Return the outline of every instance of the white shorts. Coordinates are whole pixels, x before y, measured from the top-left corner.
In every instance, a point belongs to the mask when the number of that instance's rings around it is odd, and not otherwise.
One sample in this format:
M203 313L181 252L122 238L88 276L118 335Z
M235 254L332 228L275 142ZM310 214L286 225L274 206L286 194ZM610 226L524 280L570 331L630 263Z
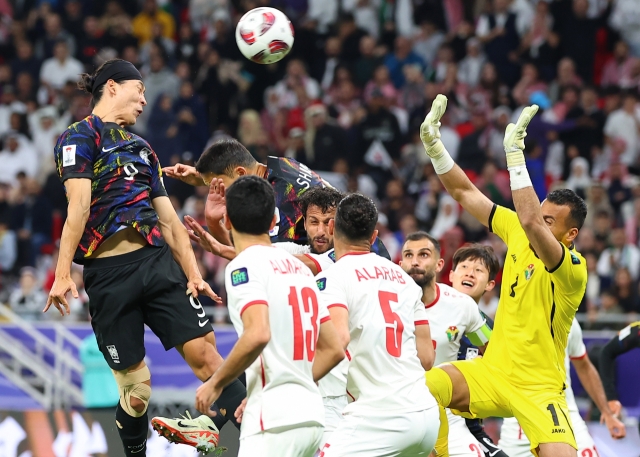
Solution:
M367 457L374 456L379 457L428 456L434 448L439 428L439 414L437 406L426 410L407 413L400 416L358 416L351 414L344 415L339 428L333 432L330 440L320 452L319 457L355 457L360 456Z
M447 416L449 424L448 447L450 457L483 457L484 455L480 444L467 428L464 418L452 414L450 410L446 409Z
M510 457L533 457L530 448L530 442L514 418L510 418L504 420L500 435L499 447ZM599 457L593 440L589 432L586 424L578 412L570 412L570 418L578 449L577 453L578 457Z
M323 397L323 401L325 412L325 427L320 448L321 450L329 440L332 434L338 427L343 418L342 412L349 402L346 395L338 397Z
M238 457L313 457L318 450L324 429L322 426L305 426L303 427L278 429L270 430L240 438L240 445Z

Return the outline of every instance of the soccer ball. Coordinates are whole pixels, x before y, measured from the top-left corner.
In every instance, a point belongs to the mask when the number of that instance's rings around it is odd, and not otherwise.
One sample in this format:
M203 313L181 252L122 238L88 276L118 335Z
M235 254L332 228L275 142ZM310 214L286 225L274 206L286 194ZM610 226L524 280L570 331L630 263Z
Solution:
M260 7L247 12L240 20L236 29L236 42L243 55L248 59L261 64L271 64L279 61L287 55L291 49L294 41L294 33L292 24L284 13L276 9L268 7Z

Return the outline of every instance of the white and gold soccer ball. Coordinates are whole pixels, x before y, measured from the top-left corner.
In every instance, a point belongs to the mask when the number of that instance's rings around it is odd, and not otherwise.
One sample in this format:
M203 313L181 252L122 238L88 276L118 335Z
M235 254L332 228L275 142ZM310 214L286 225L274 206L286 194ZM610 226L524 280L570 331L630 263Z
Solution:
M236 29L236 42L243 55L248 59L260 64L271 64L279 61L287 55L293 46L294 38L293 26L287 16L282 12L274 8L266 7L260 7L247 12L240 20Z

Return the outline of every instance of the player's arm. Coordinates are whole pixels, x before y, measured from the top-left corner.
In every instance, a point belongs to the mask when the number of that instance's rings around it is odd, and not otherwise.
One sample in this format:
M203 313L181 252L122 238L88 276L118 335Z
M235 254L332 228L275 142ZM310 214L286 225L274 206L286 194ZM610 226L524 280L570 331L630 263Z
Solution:
M621 330L618 335L612 339L605 345L600 354L599 363L599 369L602 382L610 408L614 414L618 414L621 408L616 388L616 366L615 361L618 356L640 346L640 322L636 322Z
M417 287L417 295L414 307L414 318L415 332L417 355L425 371L430 370L433 366L435 359L435 349L431 337L428 319L424 305L422 301L422 290Z
M466 330L465 335L474 346L478 347L480 353L483 354L489 342L492 332L492 326L487 322L475 303L470 303L470 316L469 325Z
M206 185L200 174L196 171L195 167L178 163L172 166L166 167L165 166L162 170L167 176L172 178L181 180L182 181L193 186L202 186Z
M446 110L447 98L440 93L434 101L430 111L421 126L420 134L426 153L430 157L435 170L449 194L466 210L484 225L488 227L491 213L494 205L469 179L465 173L453 160L441 141L439 132L440 120Z
M208 232L192 217L187 215L184 219L188 234L191 240L198 243L203 249L227 260L233 260L237 255L234 247L223 244L216 239Z
M597 370L590 360L586 352L584 357L571 360L582 385L585 389L600 411L603 419L606 423L613 438L618 439L623 438L626 434L625 428L624 424L618 421L608 405L602 382Z
M243 332L226 359L210 379L199 387L196 394L196 409L205 414L209 414L210 405L219 397L224 387L236 379L257 359L269 342L271 337L268 306L266 300L261 300L253 303L242 312Z
M188 279L187 290L196 298L200 292L221 303L221 299L213 292L208 284L203 279L198 267L187 230L181 222L170 200L167 196L159 196L152 199L152 204L155 210L158 215L159 225L163 237L171 249L173 256L183 270Z
M336 329L329 315L325 317L321 319L319 334L317 342L316 351L312 368L313 378L316 383L318 381L345 358L345 351L342 345Z
M526 135L526 128L538 109L537 104L524 108L516 124L509 124L506 129L503 144L506 155L507 167L509 171L513 201L519 221L528 239L536 253L549 271L555 271L559 266L565 254L564 249L547 226L555 221L543 219L540 202L535 192L527 170L524 154L524 139Z
M60 311L61 315L70 314L69 306L65 297L66 293L71 291L75 299L79 297L75 284L71 278L71 266L76 249L82 237L90 213L91 197L91 179L83 178L71 178L64 182L68 200L68 212L61 236L58 259L55 274L55 280L50 292L44 312L48 310L52 304Z

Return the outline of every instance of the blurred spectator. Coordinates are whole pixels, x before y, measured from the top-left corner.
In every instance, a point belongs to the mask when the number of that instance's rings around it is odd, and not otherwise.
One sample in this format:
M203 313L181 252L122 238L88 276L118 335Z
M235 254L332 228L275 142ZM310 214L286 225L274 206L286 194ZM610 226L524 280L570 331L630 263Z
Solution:
M55 171L55 163L52 159L52 149L56 142L58 137L65 127L62 126L68 123L68 119L65 115L61 120L57 111L54 106L45 106L32 114L29 119L33 136L33 142L37 156L37 163L38 169L36 174L38 181L43 185L48 175Z
M473 127L473 132L462 139L459 149L457 162L460 167L465 170L471 170L479 174L487 158L486 149L488 145L490 130L490 126L485 111L481 109L475 109L470 120Z
M15 47L16 57L11 62L11 68L13 77L16 78L18 74L25 72L31 75L34 80L37 80L40 76L40 71L41 61L34 56L33 45L28 40L21 40L16 43Z
M154 126L145 136L154 150L162 166L168 166L172 155L181 150L177 136L178 130L176 123L176 115L173 110L173 106L172 96L165 94L161 94L158 98L149 117L149 124Z
M399 158L402 136L397 118L391 113L387 107L387 101L388 99L380 89L376 88L372 90L367 106L367 111L366 115L359 126L359 146L357 151L358 155L353 158L352 162L357 165L361 164L365 154L371 145L375 140L379 140L385 148L391 158ZM381 182L376 182L379 186Z
M621 267L616 270L613 284L611 290L615 295L617 303L625 313L640 313L640 299L638 291L638 280L633 278L628 268L624 267Z
M257 157L257 148L267 140L267 136L263 128L258 111L253 110L244 110L239 115L238 139L254 156L258 161L263 159Z
M9 299L9 305L14 312L24 319L31 321L39 320L43 309L47 299L47 295L42 290L38 284L35 268L25 267L20 272L19 286L15 290L11 292Z
M338 0L308 0L308 8L307 15L309 19L315 22L316 26L316 31L320 34L325 34L328 32L329 28L336 20L338 15L339 5Z
M320 95L320 86L316 80L308 76L304 63L300 60L295 59L288 61L285 78L277 83L274 88L274 93L277 97L279 107L288 108L293 108L300 107L302 101L312 101L317 99Z
M389 70L390 78L396 88L400 88L405 82L403 71L403 66L410 64L418 65L422 68L424 68L424 63L421 57L412 51L410 39L399 35L395 40L394 45L394 51L388 54L383 62Z
M61 18L58 14L50 13L44 19L44 30L45 34L37 41L36 50L36 56L40 59L47 59L53 57L55 54L55 45L61 41L66 42L68 55L72 56L76 54L76 41L70 33L62 28Z
M376 54L376 40L369 36L365 36L360 39L359 47L360 55L359 59L355 61L354 68L354 73L355 81L360 87L364 87L367 82L373 77L375 69L382 64L382 57Z
M621 314L625 311L619 306L615 292L610 290L606 290L602 292L600 299L601 301L601 305L599 310L599 314L606 315L614 315Z
M607 145L610 157L618 159L627 166L634 165L637 159L639 141L640 117L637 108L637 95L633 92L627 92L624 96L621 108L611 113L608 118L604 127L605 141Z
M425 92L424 88L425 84L424 78L421 69L418 65L406 65L403 69L406 82L399 94L399 103L408 113L412 113L421 108L425 102Z
M348 142L345 131L328 118L327 108L324 105L316 104L309 107L306 112L307 120L307 136L308 146L306 149L306 165L314 170L323 171L332 171L336 160L340 158L349 158L350 155Z
M522 71L522 75L518 83L514 87L512 91L513 97L516 101L524 100L528 101L533 93L543 91L541 92L546 92L548 86L540 79L537 67L533 63L523 64Z
M640 198L636 198L632 201L633 208L632 212L625 222L626 235L629 242L638 245L640 248Z
M521 47L521 53L538 68L539 72L544 80L551 80L555 73L555 68L559 53L559 38L557 34L553 32L553 18L549 11L549 2L545 1L537 1L536 6L531 25L529 24L528 31L522 36Z
M383 94L387 99L395 99L397 96L397 92L390 78L390 73L388 68L384 65L381 65L375 68L372 79L367 84L364 90L364 100L368 103L372 96L373 91L377 90Z
M488 147L488 156L497 164L500 169L506 169L506 160L503 143L506 126L510 123L511 111L509 107L505 106L499 106L492 112L493 126L490 133Z
M23 172L32 177L36 176L38 163L37 154L26 137L15 132L9 132L5 137L5 147L0 153L0 162L2 165L0 168L0 183L7 184L14 187L17 183L17 177L18 173Z
M352 62L360 57L360 50L359 50L361 39L367 35L362 26L356 23L355 16L349 13L342 14L342 16L337 25L337 37L340 41L339 54L340 59L345 62ZM333 54L326 51L326 53L329 58ZM370 18L377 22L377 18ZM377 33L373 33L372 36L377 36ZM366 4L366 0L362 3Z
M184 81L180 86L179 94L173 105L173 110L176 116L177 128L176 133L181 150L185 150L192 151L198 158L203 150L208 138L207 131L208 123L206 109L199 95L194 93L193 84L189 81Z
M348 131L354 124L359 122L364 112L364 108L361 99L358 97L359 91L352 81L342 81L338 86L335 91L329 110L330 115L336 119L339 126Z
M585 252L584 256L587 266L587 283L585 295L587 302L587 310L590 311L597 309L600 305L601 282L597 272L597 263L598 259L595 253L590 251L582 251Z
M588 189L586 197L587 211L587 215L585 221L585 226L589 227L593 227L596 216L603 213L608 216L614 213L610 203L604 186L599 182L594 182L592 186Z
M333 36L328 38L325 43L325 49L324 56L316 60L316 67L313 75L320 83L321 88L326 91L332 86L336 70L340 62L341 42L338 37Z
M557 69L557 73L556 77L549 86L548 94L552 102L557 101L560 97L563 88L570 86L581 87L583 82L580 76L576 73L576 69L574 61L571 58L565 57L558 62Z
M78 53L77 55L80 61L86 65L92 65L94 58L98 53L106 44L104 37L104 32L100 27L98 19L94 16L87 16L84 20L82 27L83 32L78 47Z
M567 189L571 189L584 199L586 198L586 193L591 186L592 182L589 172L589 165L587 160L582 157L576 157L571 162L571 171L565 185Z
M613 10L609 22L612 28L619 32L621 36L631 47L633 55L640 58L640 4L635 0L615 0Z
M178 78L166 65L166 58L160 50L152 52L150 63L150 72L145 78L145 96L147 103L142 114L138 118L134 128L144 134L147 132L147 124L151 113L158 99L161 94L167 95L174 99L177 97L180 89L180 82Z
M621 218L621 208L624 202L628 201L631 197L631 191L626 182L625 178L626 171L624 166L618 162L613 162L610 166L608 176L608 186L607 193L612 207L617 218Z
M435 58L438 50L445 40L445 34L441 32L431 20L426 20L421 26L419 34L414 38L413 45L413 52L419 56L423 60L426 65L431 65Z
M610 240L610 246L603 251L598 261L597 270L599 276L603 279L612 279L619 268L626 268L634 281L637 281L640 273L640 249L632 244L627 242L624 228L615 228L611 231Z
M153 31L153 25L158 22L162 28L162 36L173 39L175 35L175 23L172 16L158 7L156 0L145 0L143 9L139 14L134 17L132 24L133 30L133 34L139 41L141 46L151 39Z
M475 183L478 189L486 195L493 202L501 206L510 206L511 195L510 182L508 175L499 172L499 170L495 162L491 160L487 160L483 166L480 174Z
M601 80L601 84L603 87L612 86L620 86L623 81L625 82L625 86L629 88L628 84L631 79L631 71L634 64L634 60L629 54L629 46L626 42L621 40L615 44L613 55L604 67Z
M291 158L305 164L309 163L309 162L306 156L305 145L305 131L299 127L295 127L290 130L288 135L286 148L284 152L284 157Z
M64 29L74 36L74 38L77 44L83 39L83 18L82 3L78 0L68 0L64 2L64 13L62 19Z
M379 11L379 2L376 0L345 0L342 5L343 9L353 14L356 27L364 31L369 35L377 39L380 34Z
M458 219L460 207L456 201L448 193L442 193L438 200L438 210L432 227L429 232L434 238L439 239L445 235L445 233L456 226Z
M80 74L84 72L84 67L78 60L70 56L67 42L63 40L56 42L53 51L53 57L45 60L42 65L40 73L40 81L54 89L59 90L68 81L77 81Z
M387 217L387 228L393 232L400 230L400 221L407 215L413 215L415 204L412 199L405 194L404 187L402 181L398 179L393 179L388 182L386 186L385 198L382 201L382 205L380 209Z
M503 81L512 86L517 81L518 73L518 68L516 64L517 54L516 52L519 46L520 39L516 26L517 16L508 10L509 4L508 0L492 0L490 12L480 16L476 28L476 34L484 46L488 60L494 64Z
M589 0L572 0L555 2L554 29L560 36L560 44L563 54L575 62L578 75L588 83L592 82L594 62L596 51L596 33L600 27L605 26L611 9L610 5L598 18L588 18Z
M17 241L15 232L9 229L9 221L3 218L0 218L0 271L4 274L10 273L13 267L17 257Z
M458 75L457 73L458 81L473 88L479 84L482 68L486 59L482 52L480 41L475 38L473 38L467 41L467 55L462 59L458 65Z
M44 245L51 242L52 224L52 208L47 196L42 194L41 187L35 179L26 178L23 186L12 209L12 216L11 227L16 233L18 237L18 265L36 266L37 257L41 254L41 250Z

